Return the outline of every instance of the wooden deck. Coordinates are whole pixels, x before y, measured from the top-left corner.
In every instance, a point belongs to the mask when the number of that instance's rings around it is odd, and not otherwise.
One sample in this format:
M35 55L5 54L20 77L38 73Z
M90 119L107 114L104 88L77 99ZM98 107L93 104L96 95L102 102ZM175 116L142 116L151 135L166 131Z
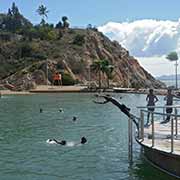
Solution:
M154 144L153 148L155 149L169 153L171 153L171 121L165 124L160 124L160 122L155 122L154 125ZM141 144L149 147L152 147L152 125L148 127L145 127L144 130L144 141L141 142ZM180 155L180 118L178 121L178 134L176 137L175 132L175 119L174 122L174 147L173 154Z

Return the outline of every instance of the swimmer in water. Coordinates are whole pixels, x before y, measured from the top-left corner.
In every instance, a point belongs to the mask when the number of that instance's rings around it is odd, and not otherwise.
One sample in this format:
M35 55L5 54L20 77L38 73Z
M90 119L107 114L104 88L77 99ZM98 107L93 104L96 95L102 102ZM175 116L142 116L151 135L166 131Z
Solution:
M62 108L61 109L60 107L59 112L64 112Z
M84 144L87 142L87 139L84 137L82 137L81 140L82 141L79 143Z
M44 112L43 111L42 107L41 109L40 107L40 113Z
M53 143L57 144L66 145L66 141L65 140L59 141L55 139L48 139L47 142L49 143Z
M55 144L66 145L67 143L68 142L64 140L60 141L59 141L55 139L48 139L47 142L51 144ZM80 144L85 144L87 141L88 140L84 137L82 137L81 140Z
M75 117L74 115L72 121L76 121L77 119L76 115Z

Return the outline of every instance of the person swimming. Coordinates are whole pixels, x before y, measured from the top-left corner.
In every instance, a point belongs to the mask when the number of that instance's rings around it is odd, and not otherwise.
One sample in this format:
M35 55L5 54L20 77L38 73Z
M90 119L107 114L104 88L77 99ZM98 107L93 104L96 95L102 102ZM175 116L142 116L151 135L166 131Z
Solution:
M40 113L44 112L43 111L42 107L41 109L40 107Z
M59 141L55 139L48 139L46 142L50 144L55 144L66 145L67 143L68 142L64 140L60 141ZM88 140L84 137L82 137L80 143L77 144L85 144L87 141Z
M59 112L63 112L62 113L64 112L62 107L61 109L60 107Z
M84 137L82 137L81 140L82 141L79 143L84 144L87 142L87 139Z
M77 117L75 116L73 116L72 121L76 121L77 119Z
M49 139L48 138L47 143L53 144L57 144L66 145L66 141L65 140L59 141L55 139Z

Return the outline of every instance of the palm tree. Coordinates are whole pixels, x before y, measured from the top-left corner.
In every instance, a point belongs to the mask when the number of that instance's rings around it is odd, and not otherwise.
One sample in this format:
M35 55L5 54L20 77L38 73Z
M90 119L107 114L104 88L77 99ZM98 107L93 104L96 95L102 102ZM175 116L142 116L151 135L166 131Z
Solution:
M45 16L47 19L48 16L46 15L50 12L47 10L47 7L43 5L40 5L37 10L37 13L41 16L42 16L41 24L43 24L44 26L45 22Z
M176 52L172 52L168 54L166 58L167 59L171 61L176 61L175 65L175 69L176 83L176 90L178 88L177 77L177 70L178 62L177 64L178 56Z
M98 73L98 79L99 85L99 89L101 89L101 73L102 61L100 60L95 60L90 67L91 67L91 69L97 73Z
M69 23L66 21L68 21L68 17L67 16L63 16L62 18L63 24L63 28L68 28L69 27Z
M108 81L108 87L109 85L109 79L112 73L113 69L111 65L110 65L108 60L96 60L96 62L95 60L91 66L91 69L95 71L97 74L98 72L98 77L99 87L101 90L101 73L102 73L106 74Z
M106 68L105 72L107 79L107 86L109 89L109 80L113 78L113 73L112 75L114 68L114 66L112 65L108 65Z

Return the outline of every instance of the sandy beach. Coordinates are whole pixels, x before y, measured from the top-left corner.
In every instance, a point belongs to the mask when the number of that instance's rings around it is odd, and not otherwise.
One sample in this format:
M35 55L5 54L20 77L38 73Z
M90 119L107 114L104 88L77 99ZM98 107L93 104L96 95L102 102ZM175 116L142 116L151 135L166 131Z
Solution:
M54 86L40 85L35 88L37 89L32 89L28 91L18 91L4 90L0 90L0 93L3 95L29 95L37 93L70 93L91 92L95 92L93 91L88 91L87 86ZM140 90L129 88L119 88L124 91L120 92L116 92L112 90L114 89L108 89L104 92L109 93L130 93L147 94L149 90L150 89L138 89ZM167 91L166 89L154 89L155 94L158 95L166 95Z
M4 90L0 90L0 93L3 95L25 95L37 93L57 93L68 92L66 93L71 92L81 92L87 88L86 86L54 86L40 85L39 87L38 85L36 89L34 89L27 91L18 91Z

